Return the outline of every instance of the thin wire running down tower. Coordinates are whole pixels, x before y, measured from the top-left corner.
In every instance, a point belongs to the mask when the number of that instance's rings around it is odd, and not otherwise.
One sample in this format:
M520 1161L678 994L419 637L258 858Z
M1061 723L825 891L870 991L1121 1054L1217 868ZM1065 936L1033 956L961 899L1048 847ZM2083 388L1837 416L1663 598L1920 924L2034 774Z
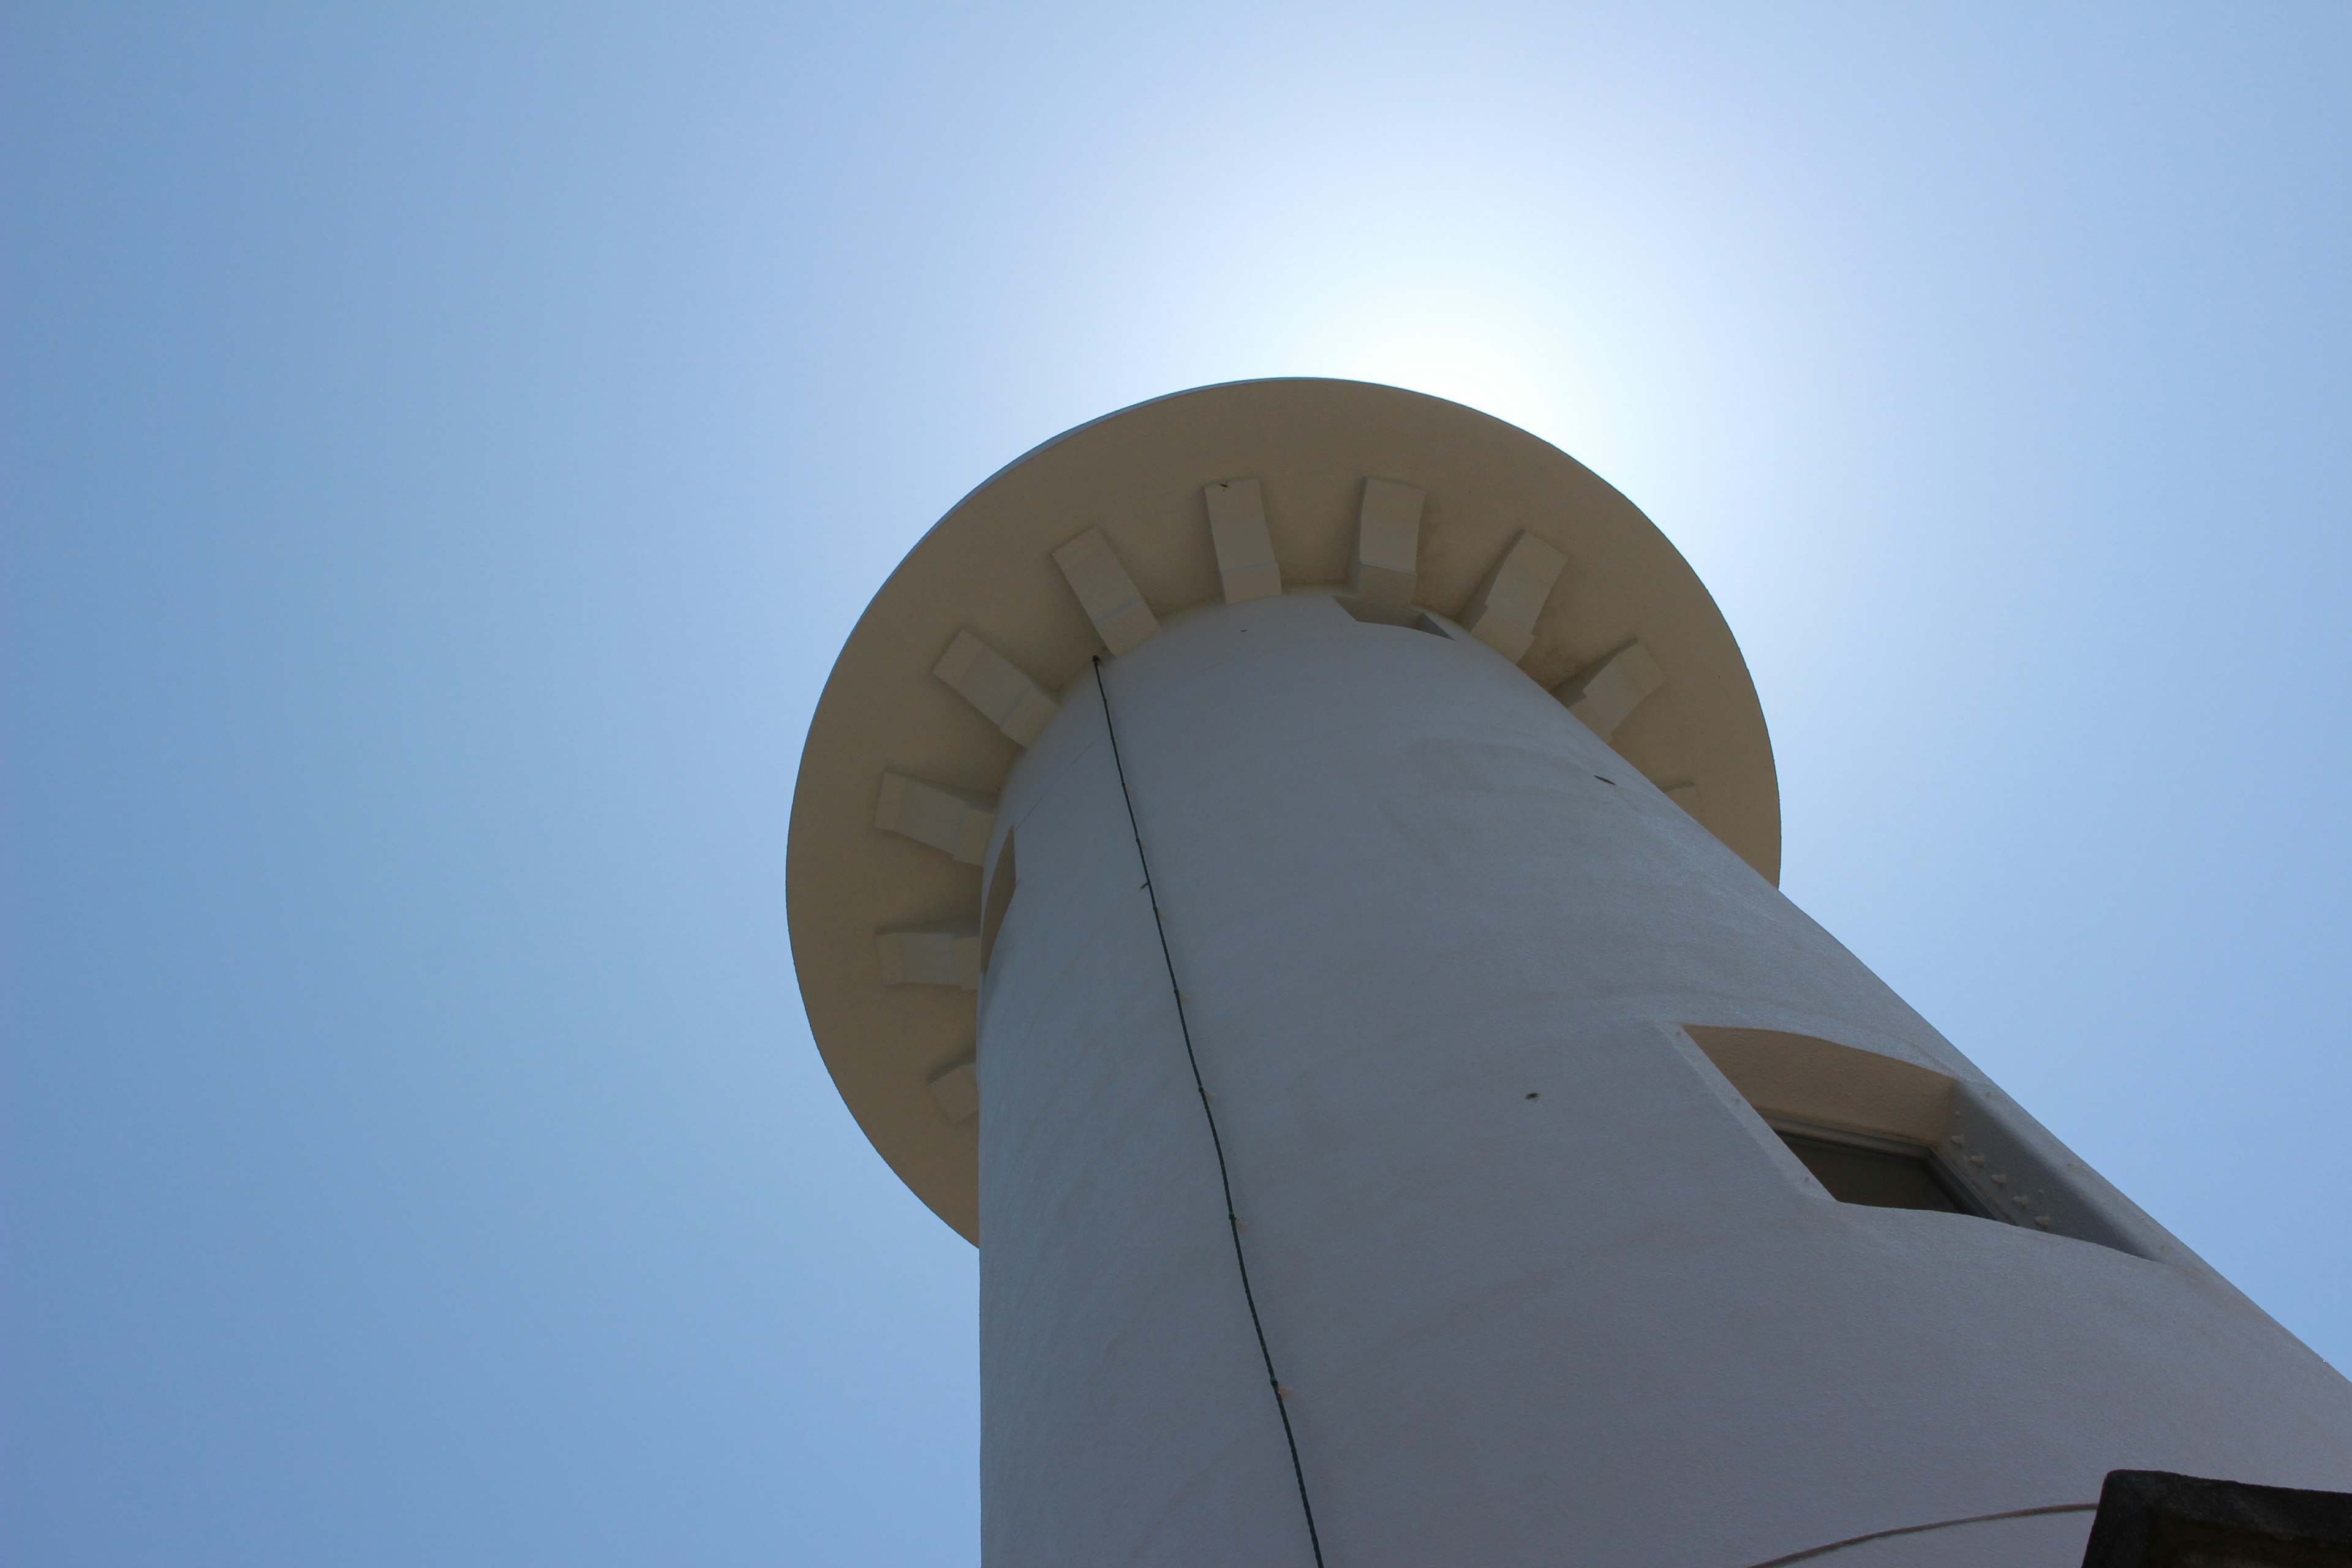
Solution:
M1208 388L1128 409L1034 450L959 504L899 565L850 637L813 723L793 812L792 942L814 1036L847 1102L887 1161L981 1251L983 1542L990 1568L1515 1565L2072 1568L2108 1470L2174 1470L2298 1488L2352 1489L2352 1387L2082 1163L1778 891L1778 791L1763 719L1738 647L1704 587L1639 510L1557 449L1458 405L1358 383L1274 381Z

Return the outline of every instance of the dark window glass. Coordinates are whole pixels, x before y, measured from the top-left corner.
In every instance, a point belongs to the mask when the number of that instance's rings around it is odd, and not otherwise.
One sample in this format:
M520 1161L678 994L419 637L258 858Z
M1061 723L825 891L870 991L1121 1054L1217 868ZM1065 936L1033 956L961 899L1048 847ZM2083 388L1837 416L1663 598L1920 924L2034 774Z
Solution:
M1958 1213L1974 1212L1958 1203L1934 1173L1924 1152L1916 1155L1850 1145L1784 1131L1780 1136L1816 1178L1839 1201L1861 1205Z

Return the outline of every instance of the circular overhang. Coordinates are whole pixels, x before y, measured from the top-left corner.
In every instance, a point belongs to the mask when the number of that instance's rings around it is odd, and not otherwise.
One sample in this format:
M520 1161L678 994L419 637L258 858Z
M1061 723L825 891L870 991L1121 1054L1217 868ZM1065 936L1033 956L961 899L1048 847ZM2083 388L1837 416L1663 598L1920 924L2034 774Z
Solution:
M857 622L824 689L804 749L792 810L787 874L792 952L814 1037L853 1115L893 1170L949 1225L977 1242L977 1123L950 1081L974 1049L975 994L954 984L889 984L880 933L947 929L979 919L981 869L948 848L935 811L919 837L877 825L886 773L935 791L934 803L992 798L1020 748L997 721L936 671L951 648L981 646L1047 694L1062 691L1106 645L1055 552L1095 529L1150 610L1160 617L1223 596L1205 491L1252 479L1285 589L1349 584L1369 479L1422 491L1412 603L1457 623L1471 618L1524 536L1566 557L1530 625L1520 667L1543 688L1569 693L1638 643L1648 689L1609 736L1616 750L1764 877L1779 880L1778 784L1766 725L1742 654L1710 595L1672 544L1627 499L1564 453L1511 425L1446 400L1377 384L1298 377L1213 385L1133 406L1056 437L1005 467L952 509L899 563Z

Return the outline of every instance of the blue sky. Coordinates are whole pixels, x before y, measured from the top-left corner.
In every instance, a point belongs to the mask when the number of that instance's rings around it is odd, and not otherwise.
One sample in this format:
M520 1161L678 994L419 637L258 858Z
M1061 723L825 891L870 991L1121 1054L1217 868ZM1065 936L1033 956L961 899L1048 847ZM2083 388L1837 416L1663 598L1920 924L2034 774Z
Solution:
M2352 621L2352 14L2336 5L142 7L25 4L0 21L7 929L0 1094L0 1557L23 1564L972 1564L977 1554L974 1255L899 1187L849 1123L807 1039L783 933L782 854L797 745L835 650L889 566L948 505L1010 457L1074 423L1180 386L1271 374L1360 375L1461 398L1549 437L1632 495L1691 557L1743 641L1775 733L1787 817L1786 888L2052 1127L2338 1366L2352 1366L2352 1189L2345 1183Z

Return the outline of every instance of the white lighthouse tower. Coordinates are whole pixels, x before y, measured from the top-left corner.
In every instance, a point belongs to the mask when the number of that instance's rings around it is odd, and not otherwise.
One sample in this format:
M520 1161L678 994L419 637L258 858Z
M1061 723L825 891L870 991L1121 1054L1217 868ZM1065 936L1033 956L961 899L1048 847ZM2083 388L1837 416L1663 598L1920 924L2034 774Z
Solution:
M1208 387L1075 429L1007 467L951 511L898 567L848 639L812 725L792 816L791 937L814 1037L847 1103L892 1168L981 1254L983 1542L988 1568L1530 1568L2059 1567L2078 1563L2105 1474L2147 1468L2294 1487L2352 1489L2352 1386L2094 1173L1778 890L1779 797L1763 717L1733 637L1686 563L1624 497L1543 441L1457 405L1372 384L1294 379Z

